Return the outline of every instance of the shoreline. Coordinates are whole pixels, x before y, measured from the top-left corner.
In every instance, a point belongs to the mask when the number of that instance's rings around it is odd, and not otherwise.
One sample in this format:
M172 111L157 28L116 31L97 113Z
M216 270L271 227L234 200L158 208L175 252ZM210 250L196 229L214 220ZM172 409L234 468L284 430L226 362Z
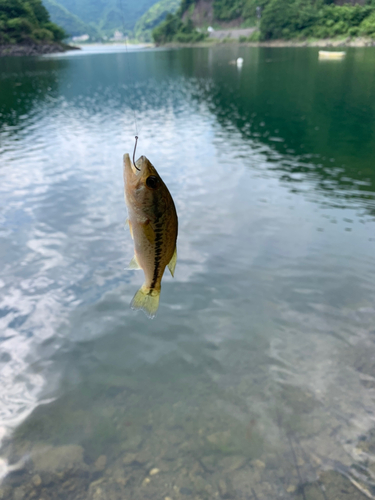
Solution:
M325 48L333 47L331 48L340 47L366 47L375 46L375 39L358 37L356 38L349 38L344 39L325 39L297 41L289 40L275 40L273 41L249 43L245 42L245 44L256 46L273 47L320 47Z
M58 53L64 52L70 50L80 50L80 48L76 46L73 46L62 43L30 43L26 44L8 44L0 45L0 57L12 57L31 56L35 56L47 54Z
M272 48L295 47L339 48L348 47L375 47L375 39L371 38L360 37L352 38L349 37L344 39L322 39L300 40L274 40L259 42L252 42L248 41L240 42L237 38L216 39L212 38L198 43L178 43L176 42L159 45L150 43L128 44L127 48L131 49L138 48L187 48L198 47L202 48L232 45L251 47L265 47ZM119 47L126 44L117 43L89 44L75 45L75 46L62 43L30 43L28 44L12 44L0 45L0 57L10 57L37 56L56 53L63 53L70 50L82 50L86 46L89 48L96 46L113 47Z
M156 45L156 47L165 48L200 47L216 47L222 45L235 45L255 47L267 47L271 48L294 47L315 47L328 48L351 47L375 47L375 39L361 37L351 38L350 37L343 39L323 39L301 40L274 40L259 42L239 42L236 38L223 40L210 38L210 41L206 41L195 43L186 44L180 43L170 43L162 45Z

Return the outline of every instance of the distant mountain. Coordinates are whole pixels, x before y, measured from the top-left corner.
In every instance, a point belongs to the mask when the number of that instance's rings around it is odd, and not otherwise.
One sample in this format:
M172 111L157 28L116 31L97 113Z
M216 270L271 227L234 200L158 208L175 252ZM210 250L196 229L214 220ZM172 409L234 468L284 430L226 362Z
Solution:
M134 36L137 40L147 42L152 42L152 30L165 19L168 13L174 14L177 10L180 4L180 0L160 0L160 1L151 6L147 11L137 22L134 29Z
M58 4L77 17L84 23L93 27L102 35L110 36L117 30L130 35L137 21L155 2L155 0L59 0Z
M85 34L89 35L91 39L99 39L100 37L99 33L94 27L84 23L79 17L73 14L60 4L53 0L43 0L44 5L48 11L50 15L52 21L62 27L69 36L77 36Z

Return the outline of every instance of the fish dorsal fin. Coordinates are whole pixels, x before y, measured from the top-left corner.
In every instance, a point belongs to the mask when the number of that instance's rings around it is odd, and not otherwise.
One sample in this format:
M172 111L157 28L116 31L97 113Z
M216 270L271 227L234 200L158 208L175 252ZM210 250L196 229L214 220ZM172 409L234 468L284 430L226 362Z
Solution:
M134 255L132 259L129 264L128 269L131 270L137 270L141 269L140 265L139 264L135 255Z
M131 222L128 217L125 222L125 225L126 223L129 227L130 233L133 240L134 240L132 226Z
M168 267L172 276L173 277L174 277L174 273L176 265L177 259L177 248L176 246L172 257L168 265Z

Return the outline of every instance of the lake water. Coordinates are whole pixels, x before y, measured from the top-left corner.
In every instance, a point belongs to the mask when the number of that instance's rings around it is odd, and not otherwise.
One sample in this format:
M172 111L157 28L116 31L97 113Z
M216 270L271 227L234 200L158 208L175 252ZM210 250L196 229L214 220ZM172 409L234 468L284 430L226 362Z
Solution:
M0 417L2 483L0 498L48 500L237 499L357 500L375 497L375 49L348 49L344 61L319 61L316 48L252 48L229 44L220 47L173 50L87 50L52 57L0 59ZM122 154L134 151L134 108L140 138L136 156L147 155L168 185L179 215L178 260L174 279L165 273L158 316L152 320L128 307L132 297L142 283L144 273L125 270L133 255L133 242L125 226L126 210L123 197ZM231 63L239 55L245 60L242 69Z

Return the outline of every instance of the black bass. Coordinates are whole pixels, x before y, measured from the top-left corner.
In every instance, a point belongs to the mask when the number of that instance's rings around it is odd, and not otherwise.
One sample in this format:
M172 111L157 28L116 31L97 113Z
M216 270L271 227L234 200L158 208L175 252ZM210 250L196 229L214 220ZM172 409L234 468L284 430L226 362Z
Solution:
M154 167L145 156L140 157L133 165L128 154L124 154L124 169L125 199L128 210L128 217L127 221L134 244L134 255L128 269L143 269L145 277L145 282L135 295L131 303L132 309L142 309L148 317L153 318L158 310L162 278L167 265L173 277L177 259L177 253L176 244L178 228L178 220L174 202L168 189Z

